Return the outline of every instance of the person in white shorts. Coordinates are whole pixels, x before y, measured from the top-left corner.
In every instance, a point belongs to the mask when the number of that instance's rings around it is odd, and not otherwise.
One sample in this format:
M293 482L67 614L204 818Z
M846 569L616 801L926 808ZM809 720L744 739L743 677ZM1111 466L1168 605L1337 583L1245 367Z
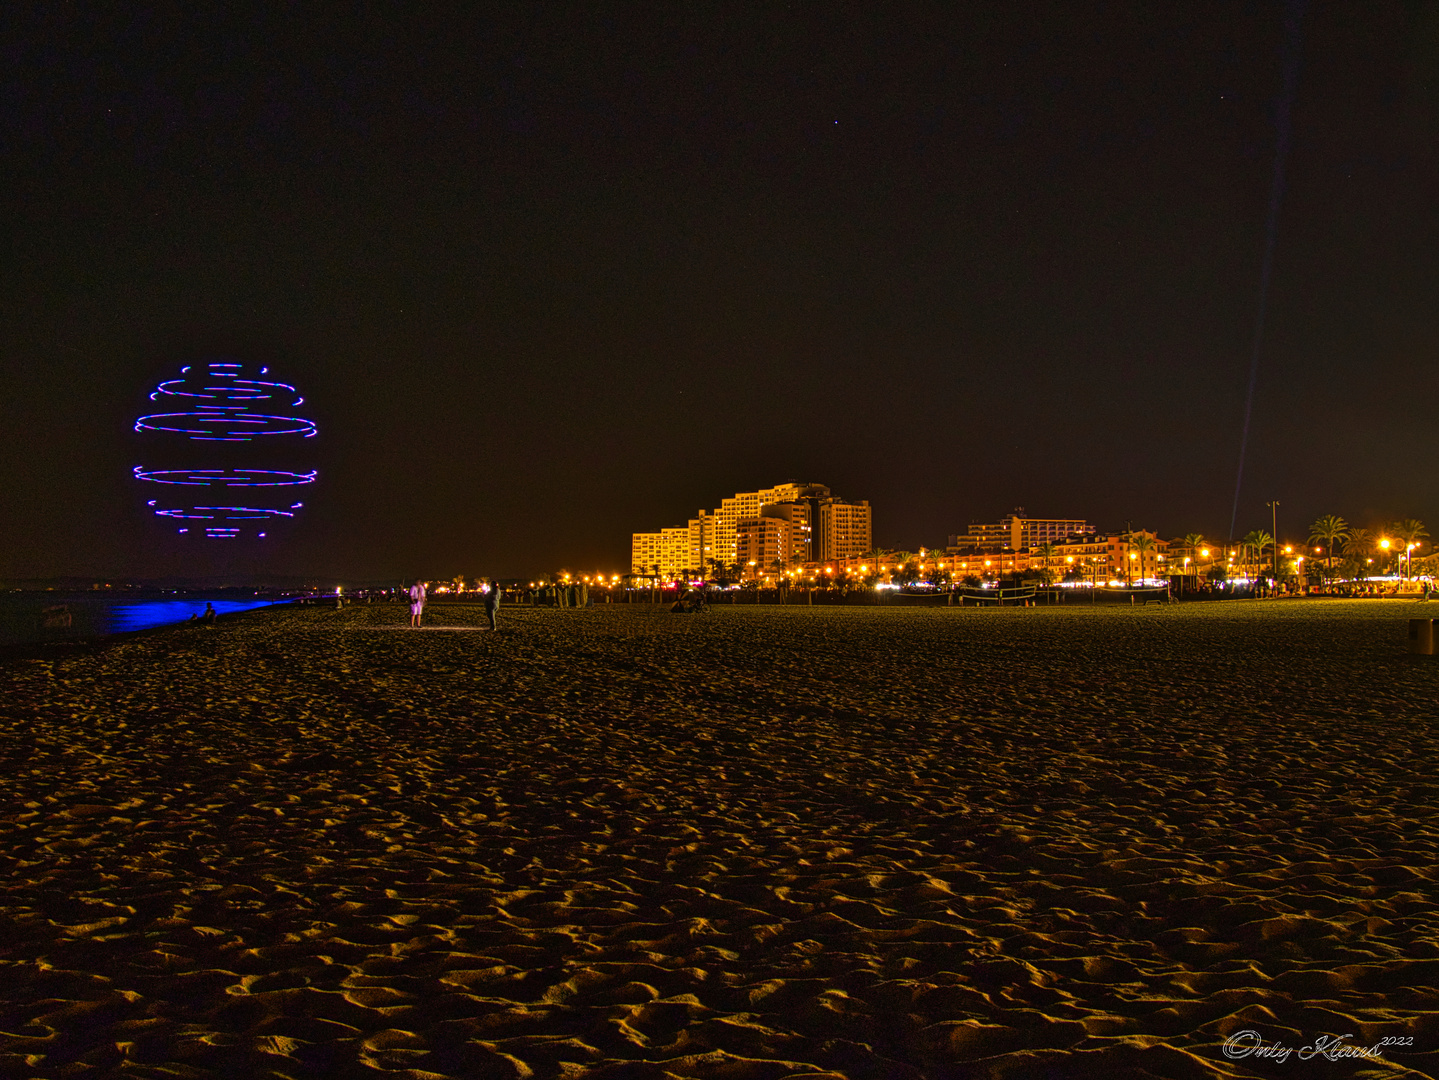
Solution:
M411 603L410 607L411 617L410 623L411 627L418 628L421 624L421 620L426 599L426 589L423 580L416 580L410 590Z

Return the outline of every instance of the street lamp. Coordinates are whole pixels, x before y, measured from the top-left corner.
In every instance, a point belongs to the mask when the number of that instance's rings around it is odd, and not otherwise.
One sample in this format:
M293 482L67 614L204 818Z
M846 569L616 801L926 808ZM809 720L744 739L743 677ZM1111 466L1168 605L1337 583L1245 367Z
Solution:
M1279 572L1277 530L1277 508L1280 503L1276 500L1267 503L1271 511L1271 542L1273 549L1274 585L1277 590Z

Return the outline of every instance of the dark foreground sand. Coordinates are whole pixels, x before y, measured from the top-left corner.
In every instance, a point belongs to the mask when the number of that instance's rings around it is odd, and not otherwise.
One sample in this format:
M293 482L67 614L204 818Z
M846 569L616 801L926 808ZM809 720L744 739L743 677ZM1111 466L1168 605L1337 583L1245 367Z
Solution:
M706 618L622 608L503 613L507 631L407 632L400 607L275 612L144 637L90 653L0 666L0 1076L257 1077L261 1076L851 1078L1434 1075L1439 1065L1439 733L1439 662L1406 659L1403 619L1427 609L1410 603L1326 601L1127 610L719 609ZM1287 1061L1226 1060L1219 1045L1244 1029L1295 1051ZM1381 1059L1299 1058L1326 1033L1365 1047L1390 1039ZM431 621L477 626L478 609L436 608Z

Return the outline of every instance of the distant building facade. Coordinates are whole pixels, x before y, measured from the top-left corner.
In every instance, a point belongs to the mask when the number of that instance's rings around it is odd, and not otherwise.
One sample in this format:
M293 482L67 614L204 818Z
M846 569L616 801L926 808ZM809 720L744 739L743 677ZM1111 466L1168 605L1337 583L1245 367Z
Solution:
M648 574L663 566L661 554L662 550L662 532L657 532L632 533L631 573Z
M1107 581L1134 581L1166 577L1169 573L1169 542L1146 530L1101 534L1091 529L1089 533L1072 535L1067 541L1053 544L1053 549L1047 556L1039 552L1040 544L1018 550L1007 546L989 550L952 546L945 554L946 567L956 576L976 576L987 579L1048 569L1056 580L1068 579L1101 584Z
M802 565L814 560L814 508L808 500L794 499L762 505L761 516L782 519L790 524L790 546L785 559L790 565Z
M867 501L852 504L838 497L825 485L791 481L769 488L734 494L712 511L701 510L686 526L632 534L631 572L652 573L656 565L663 576L710 572L716 564L727 570L739 565L742 573L751 561L772 571L777 561L793 567L817 561L857 557L872 549L872 511Z
M783 517L758 516L739 520L737 527L737 561L741 567L741 576L748 580L790 566L793 547L791 522Z
M816 531L818 561L857 559L872 550L872 514L868 502L848 503L832 499L822 501L818 507L818 527Z
M949 536L949 548L957 550L965 549L998 551L1007 548L1013 551L1036 548L1044 544L1059 544L1071 539L1095 535L1097 530L1084 519L1042 519L1026 517L1022 508L1017 508L1015 512L994 523L971 523L966 533Z

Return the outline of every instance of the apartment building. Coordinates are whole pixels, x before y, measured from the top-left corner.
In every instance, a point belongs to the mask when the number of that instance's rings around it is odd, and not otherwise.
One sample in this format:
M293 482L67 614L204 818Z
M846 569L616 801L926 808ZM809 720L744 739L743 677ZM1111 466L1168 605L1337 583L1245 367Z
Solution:
M675 575L688 571L709 571L715 561L726 567L750 561L741 557L739 542L741 524L764 520L787 522L787 531L763 524L746 526L751 537L788 536L788 546L780 557L793 564L861 555L872 547L872 512L867 502L852 504L836 497L826 485L790 481L775 486L729 496L713 511L702 510L683 527L632 535L632 572L646 573L659 564L663 574ZM679 533L685 533L682 552Z
M738 561L737 532L739 521L760 517L763 506L829 497L830 489L823 485L790 482L753 492L739 493L722 501L721 506L713 512L716 521L713 547L716 554L712 556L729 565Z
M1036 548L1046 543L1059 544L1073 537L1096 535L1096 528L1083 519L1042 519L1026 517L1022 508L1016 508L1015 512L994 523L971 523L965 534L954 534L949 537L949 547L955 549L999 550L1005 548L1015 551Z
M791 521L781 517L757 516L740 520L737 526L737 561L741 568L741 577L746 580L762 577L777 570L776 563L790 565L793 545Z
M652 573L658 567L663 568L662 557L663 537L661 532L632 533L631 573L640 574Z
M1154 532L1138 531L1089 536L1071 542L1056 545L1055 555L1051 558L1051 568L1061 574L1076 571L1081 579L1094 581L1154 579L1167 575L1169 541L1161 540ZM1147 538L1148 543L1135 543L1140 537ZM1039 562L1031 551L1033 565L1038 566Z
M716 520L712 514L701 509L696 517L688 520L689 543L689 558L685 569L698 571L708 567L710 558L719 558L715 553Z
M818 561L837 560L841 561L859 557L872 550L872 514L869 502L847 503L837 499L826 499L819 502L815 545Z
M1158 578L1167 574L1168 543L1147 530L1130 533L1097 534L1078 536L1066 542L1054 544L1054 551L1046 557L1038 552L1038 544L1028 548L969 552L962 549L946 554L947 567L957 576L998 577L1048 569L1058 581L1068 576L1087 582L1125 581ZM1138 537L1147 537L1151 544L1135 543Z
M759 515L763 517L782 519L790 524L790 545L785 558L788 563L799 565L815 560L814 535L815 507L802 498L763 504Z

